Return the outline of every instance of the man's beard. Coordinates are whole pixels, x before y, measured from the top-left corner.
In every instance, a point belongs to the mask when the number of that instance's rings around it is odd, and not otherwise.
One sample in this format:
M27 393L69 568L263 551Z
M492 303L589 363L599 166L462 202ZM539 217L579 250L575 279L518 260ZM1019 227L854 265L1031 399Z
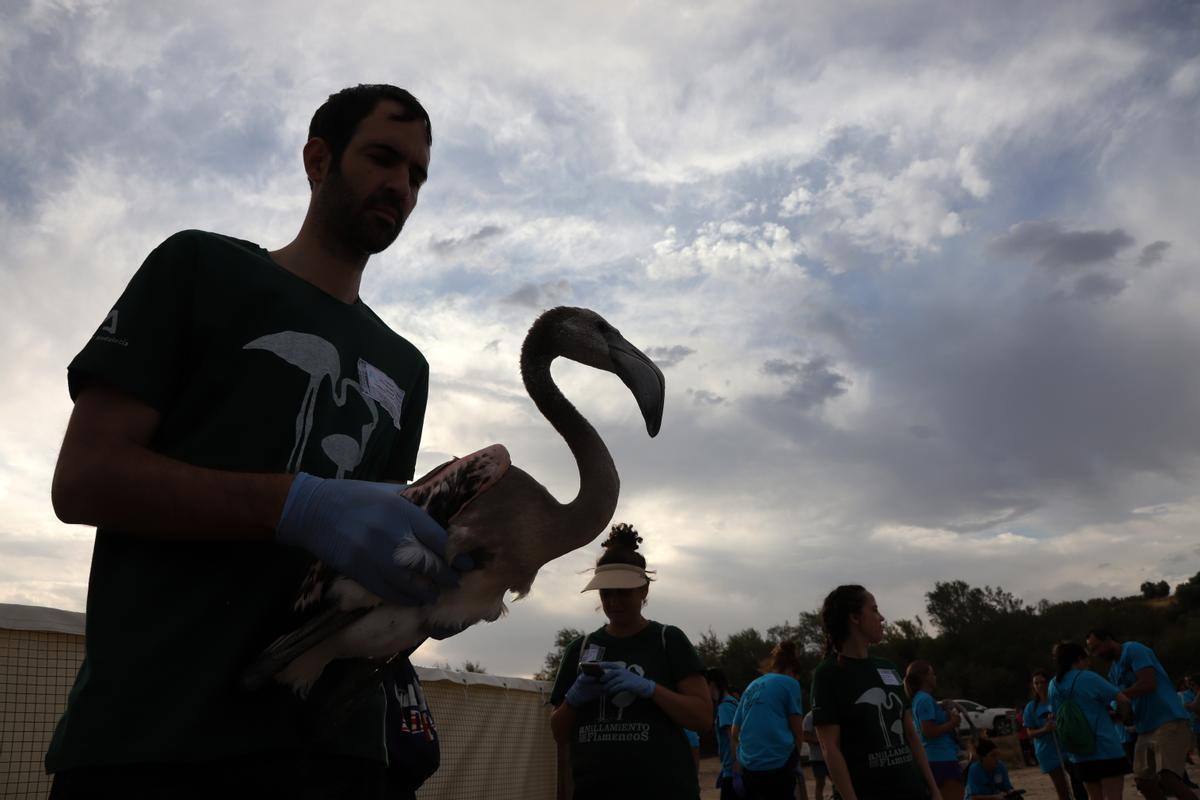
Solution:
M317 205L323 228L336 244L353 252L373 255L383 251L393 243L401 231L404 223L396 203L389 202L386 197L371 196L360 202L351 191L338 170L334 169L328 175L322 185L317 200ZM388 225L376 214L369 210L374 207L384 207L395 213L395 225Z

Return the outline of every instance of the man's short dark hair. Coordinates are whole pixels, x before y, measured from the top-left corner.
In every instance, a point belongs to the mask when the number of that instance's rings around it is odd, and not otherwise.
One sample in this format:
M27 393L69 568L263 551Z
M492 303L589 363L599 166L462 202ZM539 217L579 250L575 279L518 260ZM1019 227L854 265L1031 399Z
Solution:
M1094 637L1100 641L1117 641L1116 636L1108 629L1099 627L1090 629L1087 634L1088 637Z
M332 154L332 167L336 169L359 123L373 112L381 101L394 101L404 109L396 118L402 121L419 121L424 123L427 145L432 145L432 133L429 115L417 99L409 92L396 86L385 84L359 84L331 95L315 112L310 123L308 135L309 139L320 138L326 142Z

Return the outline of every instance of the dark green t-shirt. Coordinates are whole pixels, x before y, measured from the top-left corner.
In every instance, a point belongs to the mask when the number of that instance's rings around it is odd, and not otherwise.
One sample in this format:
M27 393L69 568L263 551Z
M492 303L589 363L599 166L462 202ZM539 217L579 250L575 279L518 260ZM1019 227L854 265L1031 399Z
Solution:
M816 726L833 724L840 725L840 748L847 765L855 791L860 800L915 800L929 797L929 791L905 736L903 717L910 704L903 689L901 675L890 662L877 658L858 659L832 656L819 664L814 672L812 684L813 721Z
M417 348L390 330L364 303L345 304L278 266L255 244L208 233L188 230L170 237L150 254L95 335L68 367L72 398L94 382L128 393L159 410L162 419L151 445L155 451L193 465L238 472L308 473L323 477L405 480L411 478L423 426L429 367ZM299 585L313 559L307 552L271 543L178 540L102 528L96 534L87 605L85 658L45 759L49 772L90 765L204 760L255 753L311 750L384 760L382 695L335 731L307 725L305 705L276 685L248 695L236 685L246 665L285 628Z
M577 791L590 797L654 798L695 800L699 795L698 779L690 747L683 729L652 701L626 694L592 701L577 708L577 724L571 733L570 750L573 783ZM551 704L560 705L577 676L580 659L621 663L673 691L685 677L703 673L703 664L683 631L652 621L634 636L619 638L607 634L603 627L572 643L565 651L551 695Z

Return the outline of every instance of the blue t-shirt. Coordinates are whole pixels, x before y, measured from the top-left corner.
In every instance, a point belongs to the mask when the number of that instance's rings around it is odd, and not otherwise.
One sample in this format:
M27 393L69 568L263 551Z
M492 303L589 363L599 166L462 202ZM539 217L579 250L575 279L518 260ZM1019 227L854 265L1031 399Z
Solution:
M1048 695L1052 711L1057 715L1064 699L1068 697L1078 704L1089 722L1095 736L1095 747L1092 753L1085 755L1063 752L1067 759L1073 762L1081 762L1121 758L1126 755L1109 714L1109 705L1119 692L1116 686L1090 670L1072 670L1065 675L1060 689L1057 678L1050 681Z
M693 749L699 748L700 744L700 738L698 733L690 729L684 728L683 730L684 734L688 741L690 747Z
M1060 754L1061 748L1056 746L1055 735L1052 731L1040 736L1030 736L1033 742L1035 754L1040 768L1043 773L1052 772L1062 766ZM1023 723L1027 729L1041 728L1045 726L1048 718L1052 713L1050 704L1046 702L1041 703L1032 699L1026 706L1022 715Z
M734 774L733 769L733 755L730 744L729 729L733 722L738 703L731 695L726 695L717 706L714 728L722 767L720 777L730 777Z
M973 761L968 768L964 800L968 800L979 795L994 795L1013 790L1006 767L1002 762L997 761L994 771L988 772L980 761Z
M927 691L919 691L912 697L912 713L915 726L926 752L927 760L933 762L958 761L958 746L952 733L946 732L931 738L926 736L922 728L922 721L929 721L939 725L948 722L948 716L942 707Z
M1152 650L1144 645L1133 641L1123 643L1119 659L1112 664L1109 671L1109 681L1121 689L1131 686L1136 681L1138 670L1152 668L1156 677L1156 687L1152 693L1132 698L1134 724L1139 734L1150 733L1168 722L1178 719L1189 719L1190 715L1184 709L1170 679Z
M803 717L800 684L795 678L777 673L768 673L756 679L748 685L738 705L733 724L739 728L738 760L744 768L757 771L776 769L784 765L798 746L790 726L791 716Z

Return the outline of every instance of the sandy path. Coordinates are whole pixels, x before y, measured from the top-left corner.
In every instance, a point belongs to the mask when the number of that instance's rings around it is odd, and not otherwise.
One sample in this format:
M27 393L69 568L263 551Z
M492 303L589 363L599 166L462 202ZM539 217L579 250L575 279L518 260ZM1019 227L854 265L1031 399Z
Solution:
M1026 790L1025 800L1057 800L1057 796L1049 779L1035 767L1010 767L1010 776L1014 787ZM700 771L701 800L719 800L719 791L712 787L720 767L719 760L715 758L701 760ZM1127 776L1124 797L1130 800L1140 800L1141 796L1134 788L1132 777ZM816 800L815 792L811 772L806 770L806 786L808 800ZM830 800L830 786L827 780L824 800ZM798 798L802 797L797 793Z

